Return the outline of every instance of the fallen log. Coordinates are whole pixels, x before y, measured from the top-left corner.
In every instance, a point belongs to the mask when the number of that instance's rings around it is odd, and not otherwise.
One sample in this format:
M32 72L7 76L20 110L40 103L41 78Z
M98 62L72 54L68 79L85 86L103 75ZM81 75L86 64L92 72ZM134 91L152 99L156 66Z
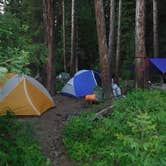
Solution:
M105 115L109 112L111 111L109 110L113 110L111 109L115 106L114 105L110 105L112 106L109 106L103 109L97 113L96 114L94 118L93 117L92 121L99 119L101 119L103 115Z

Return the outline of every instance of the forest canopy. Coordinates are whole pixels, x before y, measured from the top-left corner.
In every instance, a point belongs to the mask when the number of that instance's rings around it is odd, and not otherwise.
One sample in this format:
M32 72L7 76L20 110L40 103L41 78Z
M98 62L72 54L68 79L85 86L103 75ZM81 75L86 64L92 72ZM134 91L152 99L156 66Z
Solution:
M45 32L46 26L44 20L44 16L43 1L39 0L35 1L36 0L5 0L0 2L1 6L0 23L0 64L8 68L9 72L24 73L30 74L34 76L38 73L43 73L43 70L46 70L47 58L48 58L47 39L48 35ZM86 0L83 1L77 0L74 7L75 21L74 55L76 56L77 70L84 69L93 69L100 70L100 63L97 32L96 27L95 8L94 1ZM53 66L57 74L64 71L64 26L65 28L65 45L66 69L69 73L70 68L71 54L71 39L72 17L71 13L72 1L68 0L64 1L64 10L62 6L63 4L61 0L53 1L53 13L55 17L54 24L55 27L53 31L55 35L55 38L53 46L55 50L54 54L55 58ZM120 57L119 61L120 71L120 76L125 79L133 79L133 72L131 69L134 63L135 51L135 11L136 2L132 0L122 0L121 17L121 27L120 50ZM163 0L158 1L158 45L158 57L165 57L166 47L166 33L165 29L166 23L166 15L165 10L166 2ZM146 57L154 57L153 46L153 4L151 0L146 0L146 23L145 32ZM117 43L116 44L118 25L118 0L115 3L115 22L113 52L111 62L111 72L115 72L115 58ZM106 30L106 36L107 44L109 41L110 11L110 1L106 0L103 0L104 11ZM65 10L64 20L62 18Z

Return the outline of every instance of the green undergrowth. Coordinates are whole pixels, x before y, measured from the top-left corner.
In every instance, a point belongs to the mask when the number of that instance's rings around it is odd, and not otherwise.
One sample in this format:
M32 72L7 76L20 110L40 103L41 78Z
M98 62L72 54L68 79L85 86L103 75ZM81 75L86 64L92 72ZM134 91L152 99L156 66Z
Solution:
M145 91L137 90L127 95L127 97L114 102L115 108L110 117L104 117L100 120L94 121L90 120L96 115L91 112L87 112L79 117L73 117L70 123L66 125L64 132L64 144L71 159L72 159L78 163L80 163L76 165L87 166L112 166L116 165L121 166L131 166L135 165L140 166L162 166L166 165L166 120L166 93L159 91Z
M64 87L65 83L59 81L59 83L57 80L56 84L55 88L56 87L55 91L59 91L60 92L63 87Z
M50 162L41 152L41 150L38 144L32 137L33 133L31 124L23 122L19 122L15 117L15 116L9 113L9 114L0 117L0 166L46 166L50 166Z

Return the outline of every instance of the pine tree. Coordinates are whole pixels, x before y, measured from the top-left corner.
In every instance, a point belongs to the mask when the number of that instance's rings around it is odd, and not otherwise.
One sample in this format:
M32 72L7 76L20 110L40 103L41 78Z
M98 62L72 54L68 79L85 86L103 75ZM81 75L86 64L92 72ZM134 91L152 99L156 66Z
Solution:
M136 46L135 61L135 81L136 87L140 88L144 88L145 82L144 78L145 72L145 58L146 54L145 49L145 0L137 0L136 3L136 32L135 41Z
M108 56L108 50L107 46L106 35L105 20L104 15L103 0L95 0L95 4L96 22L98 38L98 41L100 57L100 62L102 78L102 85L104 89L107 98L108 97L109 97L111 92L111 88L110 71L110 64Z
M72 0L72 4L71 19L71 52L70 67L70 74L71 76L74 75L75 71L75 0Z
M154 57L158 57L158 11L157 0L153 0L153 45L154 53Z
M63 26L62 24L63 28L63 57L64 67L64 71L67 72L66 59L66 34L65 19L65 0L62 0L62 22Z
M48 50L47 71L47 81L46 85L48 90L49 90L51 94L54 94L55 86L55 80L54 82L55 76L55 69L54 65L55 53L54 47L55 43L54 36L54 26L55 28L54 21L55 21L54 18L55 18L54 13L54 0L44 0L44 13L45 29L46 27L45 31L46 35L45 34L46 43Z
M117 77L119 74L119 68L120 54L120 46L121 32L121 20L122 6L122 0L119 0L119 4L118 7L119 5L118 10L118 24L117 39L117 43L116 48L117 46L116 51L116 65L115 69Z

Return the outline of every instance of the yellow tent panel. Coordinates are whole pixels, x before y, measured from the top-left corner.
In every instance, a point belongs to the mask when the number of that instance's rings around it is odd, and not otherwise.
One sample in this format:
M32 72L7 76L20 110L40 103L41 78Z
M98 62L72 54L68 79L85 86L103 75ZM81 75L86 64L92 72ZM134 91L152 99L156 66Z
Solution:
M27 82L27 88L29 95L30 96L32 101L33 101L35 107L42 113L48 108L51 106L52 106L53 108L54 104L43 92L36 88L33 84L28 81Z
M25 95L25 92L23 90L23 81L21 81L19 85L6 97L0 105L0 109L1 110L5 113L4 111L11 110L17 115L24 115L33 114L33 109L29 103ZM2 112L0 111L0 113Z
M18 76L14 77L6 84L2 90L2 95L0 98L0 115L1 115L5 114L7 110L11 110L12 111L17 115L36 115L38 116L50 108L55 106L54 102L47 90L39 82L32 78L28 76Z

